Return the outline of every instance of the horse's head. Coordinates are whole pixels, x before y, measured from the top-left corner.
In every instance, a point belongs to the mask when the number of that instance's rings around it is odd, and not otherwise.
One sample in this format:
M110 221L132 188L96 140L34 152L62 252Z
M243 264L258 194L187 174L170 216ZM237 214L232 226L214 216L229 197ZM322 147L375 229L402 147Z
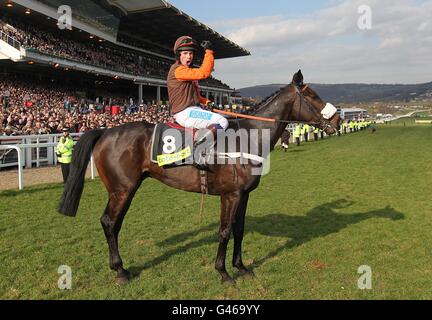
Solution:
M324 130L328 134L335 134L339 128L341 120L336 108L331 103L326 103L319 97L317 93L310 88L309 85L305 85L303 81L303 76L300 69L294 76L291 84L294 88L296 92L296 104L294 107L292 115L293 120L309 122L314 125Z

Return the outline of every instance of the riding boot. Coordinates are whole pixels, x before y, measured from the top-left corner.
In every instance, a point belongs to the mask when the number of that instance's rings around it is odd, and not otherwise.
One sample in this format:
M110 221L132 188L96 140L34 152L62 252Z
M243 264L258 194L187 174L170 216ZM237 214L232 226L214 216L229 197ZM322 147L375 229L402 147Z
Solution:
M195 141L194 145L194 149L198 146L205 142L209 140L209 137L213 137L213 145L215 144L217 137L217 130L222 129L219 125L212 125L208 127L207 130L209 130L205 135L196 141Z
M197 147L202 145L206 142L205 149L203 146L203 150L209 150L209 149L213 148L216 142L217 136L217 130L222 129L219 125L212 125L207 128L209 131L202 137L196 141L194 143L193 150L196 150ZM204 151L200 156L200 158L194 161L194 167L195 165L198 169L203 170L210 171L210 169L207 163L206 159L209 155L204 153L206 152ZM214 139L209 139L212 137Z

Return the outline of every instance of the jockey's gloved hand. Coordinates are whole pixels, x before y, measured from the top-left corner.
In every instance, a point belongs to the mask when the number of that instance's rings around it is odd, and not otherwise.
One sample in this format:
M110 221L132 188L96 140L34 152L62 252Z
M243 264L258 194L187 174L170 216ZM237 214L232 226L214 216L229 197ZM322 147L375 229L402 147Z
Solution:
M213 45L212 44L209 40L204 40L205 41L202 41L201 46L204 50L211 49L209 48Z

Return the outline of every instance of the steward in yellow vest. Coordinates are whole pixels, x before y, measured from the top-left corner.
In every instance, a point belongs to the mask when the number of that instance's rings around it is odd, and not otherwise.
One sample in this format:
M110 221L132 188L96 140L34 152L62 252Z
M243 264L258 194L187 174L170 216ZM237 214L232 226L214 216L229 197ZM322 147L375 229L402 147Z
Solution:
M304 132L304 138L307 143L309 139L310 126L308 124L304 124L304 128L303 126Z
M58 158L58 161L61 165L62 172L63 178L64 184L68 178L69 172L70 164L72 160L72 155L74 146L74 142L72 138L69 133L69 129L64 127L63 132L63 137L61 137L59 141L55 151Z
M297 146L300 146L300 139L302 132L302 128L300 124L297 124L295 127L294 132L294 136L296 140Z
M342 127L345 135L346 133L347 135L347 129L348 125L346 121L344 121L342 125Z
M318 141L318 135L320 130L317 126L316 129L315 127L313 131L314 137L314 141Z
M349 124L349 128L351 133L353 133L355 128L355 124L354 120L351 120Z

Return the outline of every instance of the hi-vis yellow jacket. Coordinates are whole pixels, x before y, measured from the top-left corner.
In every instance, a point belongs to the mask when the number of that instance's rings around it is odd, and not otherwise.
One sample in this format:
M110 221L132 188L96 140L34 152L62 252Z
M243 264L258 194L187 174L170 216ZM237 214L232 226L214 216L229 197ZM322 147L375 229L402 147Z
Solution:
M67 164L71 163L72 159L72 154L74 146L74 142L72 138L73 137L67 136L69 137L61 137L56 149L56 154L60 154L60 156L58 156L58 162L65 164Z

